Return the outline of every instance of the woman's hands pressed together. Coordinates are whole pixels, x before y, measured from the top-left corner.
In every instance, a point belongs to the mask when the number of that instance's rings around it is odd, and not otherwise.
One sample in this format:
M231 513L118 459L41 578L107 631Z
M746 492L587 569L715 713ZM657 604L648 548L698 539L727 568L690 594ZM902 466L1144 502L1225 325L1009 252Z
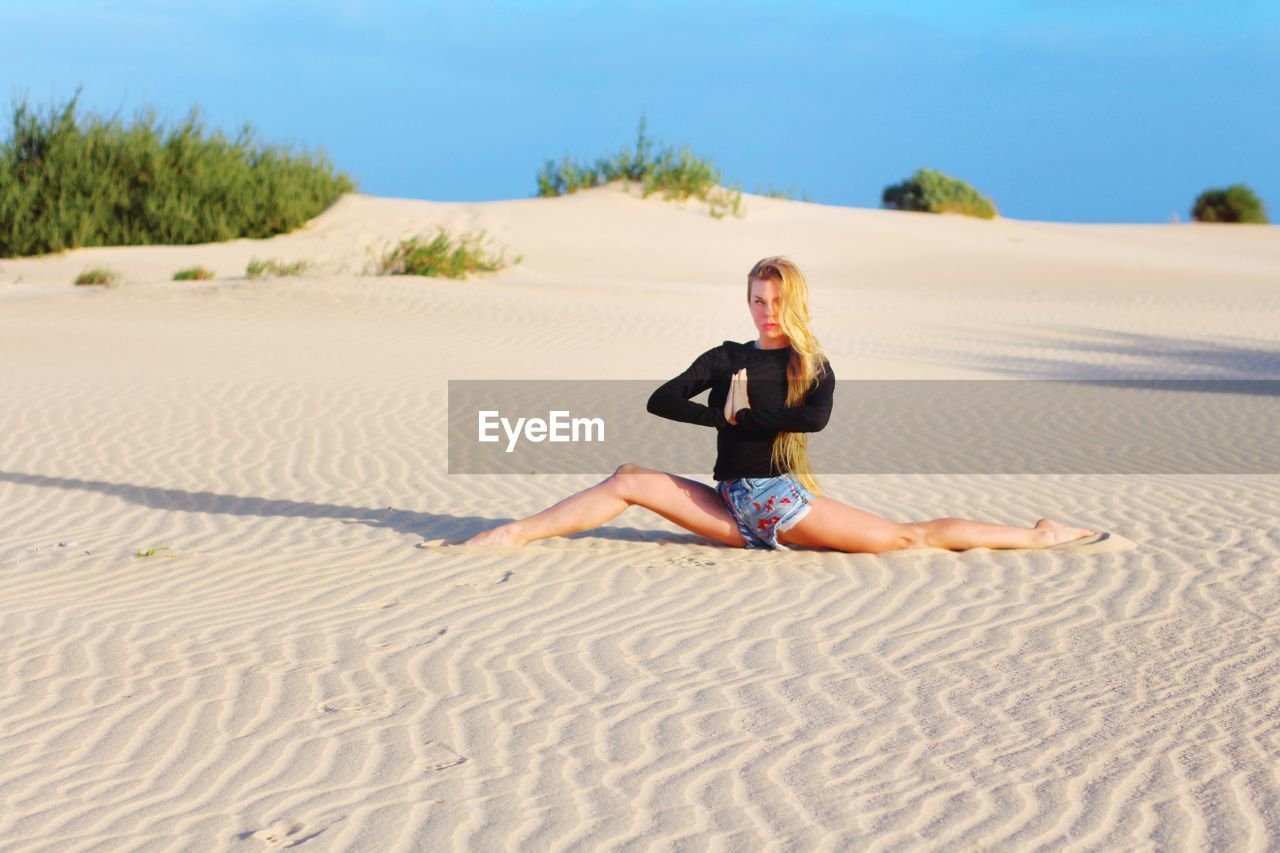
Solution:
M726 420L731 424L736 425L735 415L738 411L745 408L750 408L747 390L747 368L742 368L733 374L730 383L729 392L726 398L724 413Z

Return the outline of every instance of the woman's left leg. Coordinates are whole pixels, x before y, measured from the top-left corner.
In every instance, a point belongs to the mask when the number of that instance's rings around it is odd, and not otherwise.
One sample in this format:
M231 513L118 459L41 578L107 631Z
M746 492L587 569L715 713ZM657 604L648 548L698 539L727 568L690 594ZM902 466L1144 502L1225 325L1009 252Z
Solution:
M1064 526L1048 519L1041 519L1032 529L959 518L942 518L919 522L898 523L824 497L818 497L809 512L791 528L779 534L779 542L789 545L827 548L849 552L880 553L889 551L932 547L955 550L983 547L996 549L1015 548L1039 549L1092 534L1093 530Z

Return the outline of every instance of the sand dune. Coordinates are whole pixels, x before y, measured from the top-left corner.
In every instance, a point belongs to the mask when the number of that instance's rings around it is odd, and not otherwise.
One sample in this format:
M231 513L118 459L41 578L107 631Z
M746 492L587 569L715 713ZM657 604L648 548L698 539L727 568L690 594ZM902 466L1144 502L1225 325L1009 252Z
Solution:
M1127 547L1035 552L925 552L883 556L727 550L636 508L599 530L512 549L415 548L422 540L455 539L554 502L594 477L446 475L447 380L465 378L668 378L720 340L752 338L742 276L761 255L787 253L809 274L817 330L841 378L1280 378L1280 237L1269 227L1071 225L851 210L748 196L743 219L713 220L701 206L641 198L612 187L561 198L472 204L348 197L295 235L207 246L88 249L45 258L0 260L0 846L7 850L154 849L590 849L618 847L712 849L1272 849L1280 842L1278 744L1280 477L1249 475L834 475L821 478L830 496L899 520L955 515L1029 524L1042 515L1110 531ZM436 226L484 230L523 263L464 283L363 275L385 245ZM302 278L247 282L243 266L254 256L313 261ZM98 263L121 271L120 286L72 288L75 274ZM171 272L198 263L217 271L216 282L171 283Z

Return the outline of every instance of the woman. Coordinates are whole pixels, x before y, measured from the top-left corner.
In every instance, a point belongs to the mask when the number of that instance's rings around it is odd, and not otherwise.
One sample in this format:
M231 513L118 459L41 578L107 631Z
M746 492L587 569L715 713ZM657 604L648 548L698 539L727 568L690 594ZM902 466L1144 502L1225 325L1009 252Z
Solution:
M523 544L528 541L596 528L634 505L642 506L697 534L731 546L787 550L788 545L872 553L929 547L956 550L975 548L1043 548L1092 535L1095 531L1061 525L1045 518L1029 529L950 517L901 524L823 497L806 460L807 433L822 430L830 415L836 378L810 328L807 282L795 264L782 256L760 260L747 275L747 301L759 337L751 343L727 342L701 355L685 372L661 386L649 399L648 411L664 417L717 429L716 489L696 481L626 463L605 480L531 516L478 534L463 544ZM710 387L708 407L689 399Z

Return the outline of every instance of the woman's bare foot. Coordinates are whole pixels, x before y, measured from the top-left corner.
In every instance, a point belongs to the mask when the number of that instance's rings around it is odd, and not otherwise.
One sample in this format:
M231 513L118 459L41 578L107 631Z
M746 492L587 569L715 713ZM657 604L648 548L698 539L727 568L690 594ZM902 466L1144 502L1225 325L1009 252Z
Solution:
M525 544L525 540L515 531L515 523L512 522L484 531L470 538L461 544L465 546L470 545L501 545L520 546Z
M1097 532L1091 529L1066 526L1046 518L1042 518L1035 524L1035 529L1042 531L1043 542L1041 547L1047 547L1060 544L1095 534Z

